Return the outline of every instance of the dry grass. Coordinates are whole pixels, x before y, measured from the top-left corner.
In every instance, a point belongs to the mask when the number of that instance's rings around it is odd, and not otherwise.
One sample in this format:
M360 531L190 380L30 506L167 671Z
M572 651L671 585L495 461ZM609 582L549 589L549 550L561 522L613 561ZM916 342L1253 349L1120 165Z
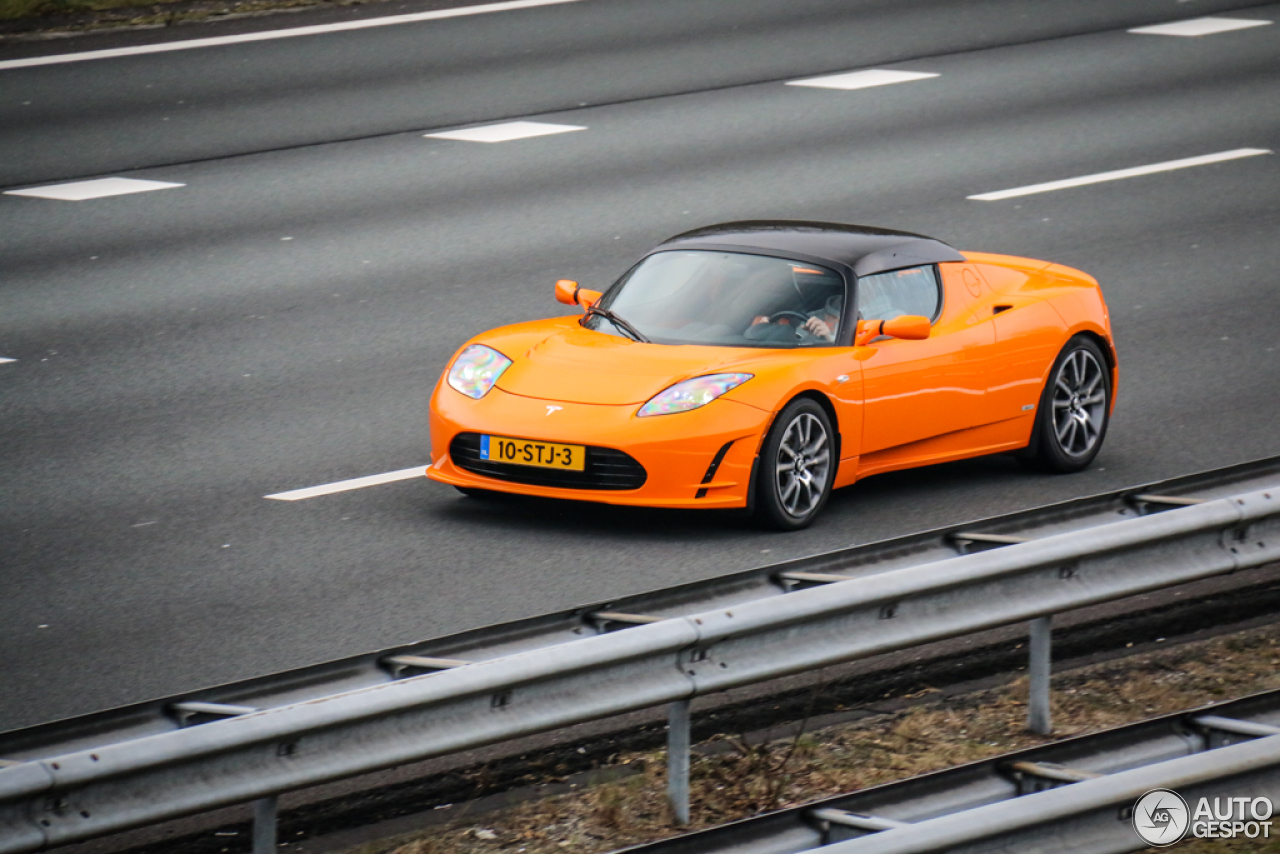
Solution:
M0 22L11 22L3 29L14 32L78 32L120 27L167 26L185 22L299 9L320 6L348 6L379 2L379 0L153 0L147 4L142 0L0 0Z
M1252 840L1242 838L1238 840L1190 840L1165 850L1176 851L1180 854L1280 854L1280 839Z
M138 0L0 0L0 20L35 18L43 18L50 22L94 12L138 5Z
M1025 731L1027 681L1020 680L1005 687L940 701L938 696L919 695L920 703L899 714L885 715L788 739L722 736L702 745L691 766L693 830L939 769L1050 741ZM1060 675L1054 679L1053 715L1058 738L1106 728L1280 686L1280 628L1267 628L1161 650ZM640 772L630 778L468 819L465 814L427 833L366 845L349 854L551 854L603 852L676 834L665 803L664 755L655 752L625 757ZM1280 853L1280 841L1247 843L1197 841L1178 847L1190 854Z

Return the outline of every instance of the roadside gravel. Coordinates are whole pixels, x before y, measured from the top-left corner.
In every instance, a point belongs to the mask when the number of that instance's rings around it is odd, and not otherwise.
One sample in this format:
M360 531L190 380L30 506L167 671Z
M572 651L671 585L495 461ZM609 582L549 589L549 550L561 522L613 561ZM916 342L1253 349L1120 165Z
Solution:
M327 10L340 19L371 17L378 15L404 14L484 4L490 0L171 0L142 4L134 0L0 0L0 44L64 39L82 34L132 29L156 30L215 21L257 20L274 27L301 26L302 22L291 20L290 13ZM193 31L188 36L194 38L207 33Z

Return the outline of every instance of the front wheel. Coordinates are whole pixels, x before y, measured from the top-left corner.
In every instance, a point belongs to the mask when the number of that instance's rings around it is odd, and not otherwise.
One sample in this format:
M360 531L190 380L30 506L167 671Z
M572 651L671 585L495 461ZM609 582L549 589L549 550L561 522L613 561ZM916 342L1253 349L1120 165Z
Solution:
M1111 400L1110 374L1100 347L1089 338L1077 337L1070 340L1056 359L1040 401L1030 445L1021 457L1036 468L1063 473L1080 471L1089 465L1099 452L1108 426Z
M824 506L831 492L836 463L835 438L829 417L823 407L809 398L800 398L787 405L776 419L765 440L758 462L756 515L760 522L780 530L799 530L810 525Z
M466 497L475 499L492 500L497 499L501 494L487 489L471 487L455 486L456 490Z

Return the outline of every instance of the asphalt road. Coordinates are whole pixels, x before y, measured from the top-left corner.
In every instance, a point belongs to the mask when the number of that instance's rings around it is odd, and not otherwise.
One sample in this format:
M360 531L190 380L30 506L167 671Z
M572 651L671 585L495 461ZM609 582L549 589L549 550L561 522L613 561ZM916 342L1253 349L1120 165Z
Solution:
M435 23L0 72L0 183L9 188L106 173L185 186L78 203L0 194L0 359L0 460L0 729L18 727L862 542L1280 453L1280 340L1275 271L1280 268L1280 164L1269 154L990 203L966 196L1242 148L1280 150L1280 26L1259 26L1193 38L1131 34L1125 28L1244 4L1126 2L1123 14L1080 0L1030 22L1009 3L964 4L986 14L951 21L946 4L826 3L742 2L734 22L715 18L712 2L588 1ZM451 352L484 327L559 313L551 283L562 276L603 287L655 241L708 222L771 217L846 221L922 232L964 248L1047 258L1097 275L1110 303L1121 360L1120 402L1103 453L1085 474L1034 476L1002 457L874 478L837 494L812 530L790 535L764 533L729 515L635 511L557 502L484 503L417 479L288 503L264 495L426 464L426 397ZM584 126L585 130L493 145L422 137L452 124L511 118ZM852 91L784 86L786 79L868 67L936 73L939 77ZM190 90L202 101L160 132L163 101ZM1280 21L1280 5L1226 13L1226 18ZM414 39L441 64L406 57L398 43ZM412 82L441 80L438 103ZM342 57L323 81L305 70ZM164 97L138 94L153 77ZM26 99L36 118L12 119Z
M1188 16L1188 7L1173 0L1074 0L1033 5L1017 0L731 0L573 0L557 5L297 38L230 44L211 49L4 70L0 91L0 187L29 183L476 122L721 88L1155 23ZM249 18L207 25L87 36L70 42L28 42L0 46L0 66L20 60L321 23L338 26L392 12L408 15L455 4L445 0L356 5L310 13L302 22L288 17ZM1193 16L1259 6L1246 0L1194 0Z

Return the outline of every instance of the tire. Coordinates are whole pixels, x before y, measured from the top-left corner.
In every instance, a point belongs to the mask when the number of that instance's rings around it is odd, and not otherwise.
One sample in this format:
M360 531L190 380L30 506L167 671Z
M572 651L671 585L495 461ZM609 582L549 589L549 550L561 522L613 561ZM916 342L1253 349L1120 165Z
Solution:
M498 497L498 494L491 490L479 488L455 486L455 489L463 495L469 498L485 500L492 500Z
M1100 347L1090 338L1078 336L1069 340L1055 361L1041 396L1029 446L1019 457L1032 468L1057 473L1072 473L1086 468L1098 454L1108 428L1111 399L1110 372Z
M792 531L808 527L821 511L831 492L836 469L836 438L829 418L822 406L809 398L798 398L787 405L775 420L764 442L758 461L756 507L757 521L776 530Z

